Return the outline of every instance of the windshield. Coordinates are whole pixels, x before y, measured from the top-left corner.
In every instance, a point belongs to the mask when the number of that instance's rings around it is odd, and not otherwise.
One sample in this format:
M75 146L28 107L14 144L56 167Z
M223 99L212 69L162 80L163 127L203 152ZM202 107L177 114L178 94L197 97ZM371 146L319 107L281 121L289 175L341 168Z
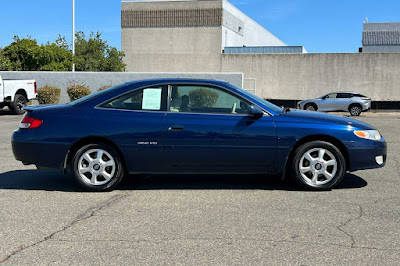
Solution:
M259 102L265 106L269 109L276 113L280 114L284 113L284 110L282 108L275 105L270 102L259 97L249 92L242 89L241 91L245 94L251 98L252 98Z
M67 104L72 105L76 105L91 99L108 92L122 87L126 85L124 82L123 84L121 84L99 91L76 100L69 103Z

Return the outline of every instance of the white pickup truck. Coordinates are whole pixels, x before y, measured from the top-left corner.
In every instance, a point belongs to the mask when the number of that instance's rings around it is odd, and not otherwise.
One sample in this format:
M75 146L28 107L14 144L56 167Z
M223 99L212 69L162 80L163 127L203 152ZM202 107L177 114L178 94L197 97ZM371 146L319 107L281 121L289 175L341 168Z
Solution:
M27 105L28 101L37 97L37 85L35 80L14 80L2 79L0 75L0 109L7 106L16 114L20 114L24 113L23 108Z

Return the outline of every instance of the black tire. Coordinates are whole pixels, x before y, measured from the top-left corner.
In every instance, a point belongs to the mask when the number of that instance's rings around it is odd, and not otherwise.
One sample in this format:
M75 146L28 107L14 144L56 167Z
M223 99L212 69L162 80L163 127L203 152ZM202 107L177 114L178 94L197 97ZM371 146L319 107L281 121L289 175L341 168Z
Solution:
M14 114L18 114L19 115L24 113L26 112L22 109L27 106L27 100L24 95L18 94L16 94L14 98L14 101L10 103L10 108Z
M297 148L291 162L291 177L295 184L303 189L310 190L315 190L319 191L324 190L328 190L340 183L346 171L346 161L340 150L335 146L330 143L322 141L313 141L304 144ZM300 164L302 163L307 164L307 159L302 160L303 156L306 156L306 153L310 153L312 158L317 160L313 162L309 162L309 165L302 165L305 170L308 166L311 170L302 174L300 172ZM320 152L317 150L325 150L324 156L322 157L323 163L320 164L321 168L318 169L317 164L321 161L317 158L314 158L316 152ZM334 172L335 166L326 166L325 163L327 163L326 158L333 156L336 161L336 170ZM316 173L316 183L312 182L314 171L319 171L328 172L328 174L332 174L332 179L326 178L324 173Z
M317 111L318 108L317 107L314 103L308 103L304 106L304 110L313 111Z
M117 152L111 147L105 144L88 144L79 149L75 154L71 163L71 170L78 184L86 190L98 192L109 191L113 190L121 181L124 175L124 170L121 159ZM101 163L97 163L99 169L99 174L94 179L99 181L99 184L92 184L90 180L93 176L92 172L88 172L81 175L79 170L80 162L82 166L88 165L87 169L91 168L91 171L95 171L96 164L97 160L92 164L88 163L89 162L82 158L84 155L93 150L102 150L104 153L103 157L103 163L107 163L109 161L104 161L104 159L111 156L113 161L115 162L115 166L103 166ZM104 176L102 176L103 171L102 170L106 171L106 174L110 174L111 178L108 182ZM95 153L97 158L100 154L93 152L91 158L92 160ZM112 172L111 169L114 169Z
M349 111L351 116L359 116L361 114L362 110L361 106L357 104L358 105L352 105L349 107Z

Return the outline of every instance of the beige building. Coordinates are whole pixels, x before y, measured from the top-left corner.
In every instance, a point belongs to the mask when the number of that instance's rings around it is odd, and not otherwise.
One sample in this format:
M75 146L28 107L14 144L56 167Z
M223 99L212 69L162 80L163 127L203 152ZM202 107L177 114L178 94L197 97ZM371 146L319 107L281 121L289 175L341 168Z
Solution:
M220 71L221 57L225 47L264 46L285 46L287 45L225 0L197 1L184 0L182 1L132 1L122 2L122 49L126 55L125 61L127 65L127 71L212 71Z
M318 96L336 90L347 90L358 91L380 101L392 100L399 101L398 84L400 84L400 54L307 54L303 46L289 46L228 2L224 0L175 0L171 1L122 1L121 25L122 29L122 50L125 54L125 60L128 72L230 72L243 73L243 88L264 98L283 99L304 99Z

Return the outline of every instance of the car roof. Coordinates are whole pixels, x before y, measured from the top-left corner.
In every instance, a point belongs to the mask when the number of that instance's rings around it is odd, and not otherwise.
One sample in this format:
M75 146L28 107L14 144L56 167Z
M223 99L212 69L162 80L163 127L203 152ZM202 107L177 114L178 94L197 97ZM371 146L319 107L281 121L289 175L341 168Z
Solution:
M360 94L358 92L352 91L340 91L336 92L332 92L325 94L325 95L337 93L343 93L356 94Z
M149 84L166 83L192 83L196 84L197 83L213 85L223 85L229 83L229 82L221 80L211 79L188 78L187 78L157 78L153 79L146 79L131 81L127 82L127 84L149 83Z

